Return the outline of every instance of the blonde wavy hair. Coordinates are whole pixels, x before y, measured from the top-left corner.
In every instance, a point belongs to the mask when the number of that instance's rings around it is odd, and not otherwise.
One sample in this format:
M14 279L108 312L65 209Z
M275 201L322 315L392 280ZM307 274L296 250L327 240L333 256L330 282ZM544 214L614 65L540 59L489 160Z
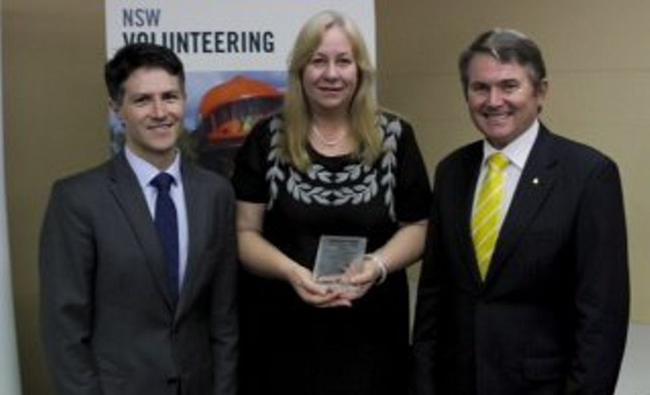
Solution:
M304 172L311 166L311 160L307 151L308 138L311 126L312 116L302 83L303 72L321 43L324 33L335 26L343 30L351 44L354 58L358 71L358 85L348 111L351 128L358 149L354 154L366 164L372 165L382 153L382 139L377 122L378 107L376 97L375 71L371 63L370 57L363 38L358 28L350 18L335 11L328 10L316 14L307 21L299 33L289 58L288 85L284 100L283 114L284 118L284 135L280 143L281 152L284 158Z

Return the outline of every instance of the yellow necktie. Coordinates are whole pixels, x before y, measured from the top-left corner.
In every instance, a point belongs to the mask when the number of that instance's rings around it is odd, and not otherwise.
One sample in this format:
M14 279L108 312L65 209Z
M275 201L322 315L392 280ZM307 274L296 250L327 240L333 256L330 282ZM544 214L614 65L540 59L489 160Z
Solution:
M488 171L485 177L479 193L477 204L471 225L473 241L481 278L485 279L495 247L499 232L502 223L505 198L506 172L509 162L508 158L502 153L496 153L491 156L488 161Z

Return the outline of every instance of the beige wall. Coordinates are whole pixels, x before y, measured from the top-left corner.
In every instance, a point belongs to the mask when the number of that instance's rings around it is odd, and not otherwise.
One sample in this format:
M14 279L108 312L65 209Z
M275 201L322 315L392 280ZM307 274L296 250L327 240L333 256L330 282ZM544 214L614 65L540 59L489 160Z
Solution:
M95 163L107 156L106 101L101 80L104 57L103 1L65 0L50 1L34 0L4 0L2 9L4 86L5 141L10 241L23 391L25 395L51 394L43 360L38 323L37 239L44 208L52 180Z
M633 294L632 314L634 321L650 323L650 268L647 264L650 247L644 236L650 229L649 212L650 190L645 172L650 163L643 157L650 149L650 137L645 133L650 125L650 111L643 105L650 102L650 55L645 42L650 42L649 3L643 0L497 1L479 3L467 0L413 0L409 1L377 0L380 97L383 104L409 117L416 126L420 144L431 169L446 152L478 136L467 119L456 70L456 58L461 49L479 32L494 26L512 27L522 30L539 42L546 56L551 88L543 118L553 130L603 149L619 163L623 177L628 215ZM106 103L101 72L104 59L104 29L103 2L82 0L3 0L2 7L5 135L9 221L20 355L25 394L50 394L43 364L38 325L37 236L51 180L96 163L107 157Z

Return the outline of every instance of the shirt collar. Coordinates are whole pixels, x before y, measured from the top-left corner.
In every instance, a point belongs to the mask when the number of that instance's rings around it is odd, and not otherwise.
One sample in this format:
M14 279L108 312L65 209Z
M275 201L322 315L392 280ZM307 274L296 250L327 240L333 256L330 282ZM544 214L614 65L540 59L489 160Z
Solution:
M509 160L511 164L519 168L520 170L523 169L535 141L539 133L539 122L536 118L529 128L523 133L501 150L495 148L486 140L484 140L483 147L483 157L482 166L485 166L488 159L495 153L500 152L504 154Z
M152 179L158 175L162 171L138 156L125 145L124 147L126 159L133 170L141 187L144 188L149 186ZM163 171L171 175L177 185L181 182L180 171L180 156L177 150L174 160L170 166Z

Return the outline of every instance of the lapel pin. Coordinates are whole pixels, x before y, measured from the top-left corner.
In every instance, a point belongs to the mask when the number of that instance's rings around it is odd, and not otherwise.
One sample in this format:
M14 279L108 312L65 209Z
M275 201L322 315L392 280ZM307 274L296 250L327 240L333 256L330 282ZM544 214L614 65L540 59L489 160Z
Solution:
M539 184L539 180L536 176L535 178L533 178L532 182L534 185L538 185Z

